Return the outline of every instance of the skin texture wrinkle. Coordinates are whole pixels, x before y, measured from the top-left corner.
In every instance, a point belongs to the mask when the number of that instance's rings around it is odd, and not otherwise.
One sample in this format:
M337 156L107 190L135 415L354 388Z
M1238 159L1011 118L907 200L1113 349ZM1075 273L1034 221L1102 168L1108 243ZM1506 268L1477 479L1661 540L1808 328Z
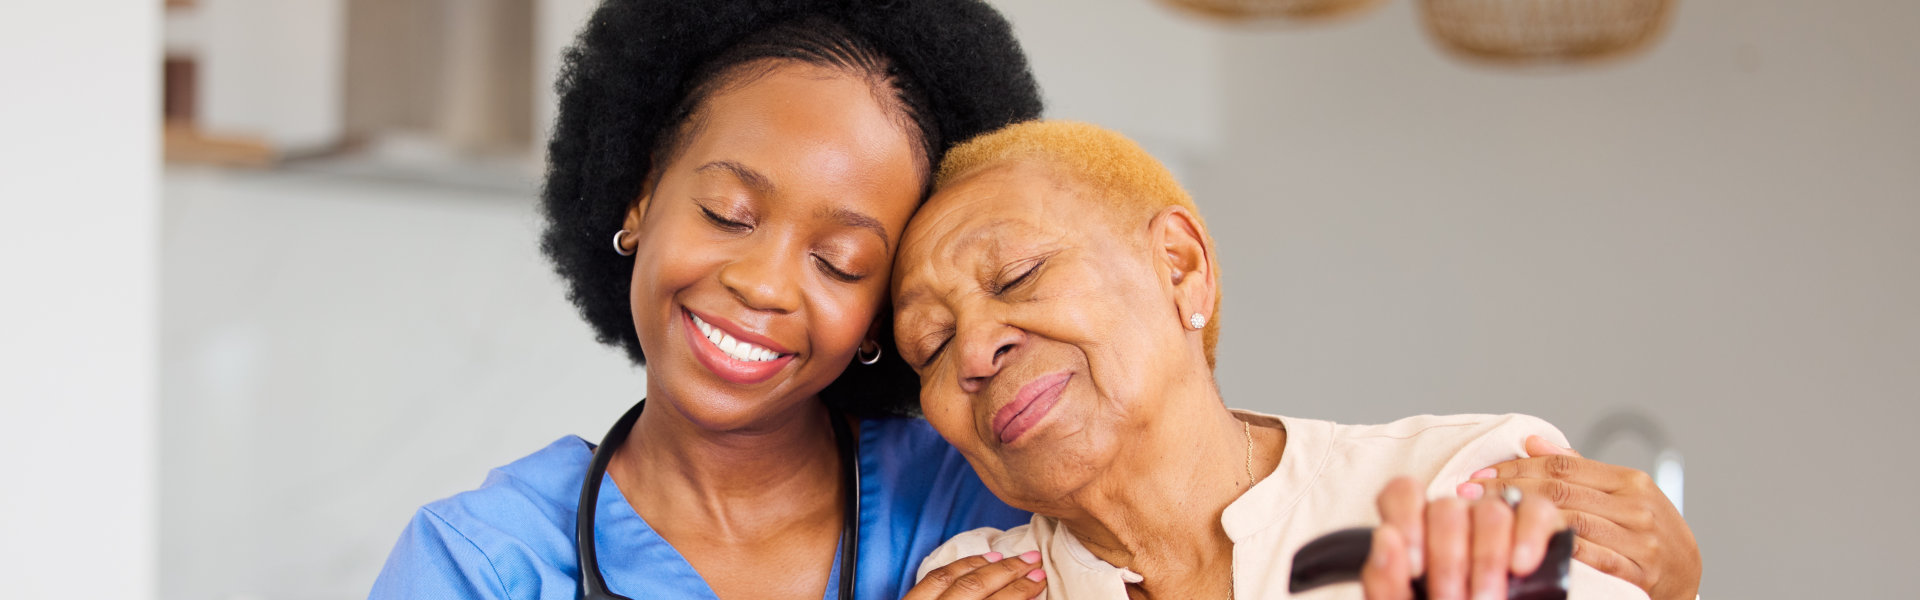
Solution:
M1070 121L1032 121L1009 126L954 148L945 158L935 176L935 186L943 189L982 170L1013 163L1024 163L1047 170L1058 194L1077 194L1079 215L1098 214L1106 218L1091 221L1130 229L1148 221L1153 213L1166 207L1183 207L1197 228L1205 228L1194 201L1162 164L1137 145L1111 131L1090 124ZM1213 353L1220 329L1218 294L1214 303L1207 311L1210 321L1203 330L1209 366L1215 364ZM1119 237L1130 240L1138 239L1137 231L1127 230ZM1200 235L1210 254L1214 252L1211 238ZM1220 285L1216 275L1214 286Z
M994 492L1017 507L1060 518L1099 558L1144 574L1148 582L1138 591L1162 597L1225 597L1230 586L1231 551L1218 517L1250 484L1243 475L1247 450L1240 422L1227 412L1210 377L1204 333L1183 328L1186 313L1209 310L1215 299L1212 251L1199 220L1185 207L1169 206L1150 212L1094 206L1095 191L1040 161L1018 160L988 166L946 183L909 226L898 262L896 327L905 357L920 370L925 416L973 465ZM1285 432L1257 426L1254 472L1268 473L1278 462Z

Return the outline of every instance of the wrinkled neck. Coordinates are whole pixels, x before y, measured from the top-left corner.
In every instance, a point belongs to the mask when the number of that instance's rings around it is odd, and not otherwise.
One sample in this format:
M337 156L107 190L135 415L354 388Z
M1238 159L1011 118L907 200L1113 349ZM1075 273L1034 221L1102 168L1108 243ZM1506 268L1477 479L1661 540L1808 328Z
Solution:
M1130 569L1145 578L1141 586L1149 592L1164 591L1170 597L1190 597L1192 589L1206 589L1230 579L1232 547L1220 520L1225 508L1252 486L1246 474L1250 449L1248 428L1227 410L1210 386L1129 432L1129 441L1099 479L1071 496L1075 511L1059 519L1094 555L1111 564ZM1176 593L1184 586L1188 593Z

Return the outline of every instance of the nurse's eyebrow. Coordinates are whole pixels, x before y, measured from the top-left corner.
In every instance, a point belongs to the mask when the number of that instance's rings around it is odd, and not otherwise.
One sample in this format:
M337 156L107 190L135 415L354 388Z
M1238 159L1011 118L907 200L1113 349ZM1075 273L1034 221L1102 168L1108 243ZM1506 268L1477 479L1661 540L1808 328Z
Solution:
M721 170L730 173L755 192L764 195L771 194L775 188L771 180L763 174L735 161L727 160L720 160L707 163L695 169L696 174L712 170Z
M817 216L834 220L844 226L864 229L873 233L881 239L885 248L890 255L893 249L891 240L885 228L880 221L871 216L851 209L840 207L822 208Z

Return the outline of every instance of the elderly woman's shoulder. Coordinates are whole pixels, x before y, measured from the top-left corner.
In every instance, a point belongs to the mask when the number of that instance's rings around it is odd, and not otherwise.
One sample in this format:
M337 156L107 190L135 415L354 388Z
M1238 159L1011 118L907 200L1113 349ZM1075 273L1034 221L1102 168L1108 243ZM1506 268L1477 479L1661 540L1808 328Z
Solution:
M1368 439L1394 439L1427 442L1440 442L1447 440L1484 438L1489 435L1519 433L1523 439L1526 435L1550 435L1548 439L1564 438L1554 426L1542 419L1527 414L1510 413L1501 415L1483 414L1423 415L1408 417L1387 423L1370 425L1344 425L1336 426L1342 437L1359 440Z
M1050 546L1051 538L1064 532L1057 522L1045 517L1034 516L1028 524L1005 529L984 527L966 531L952 537L933 550L919 565L914 581L918 582L926 577L929 572L963 558L995 552L1010 557L1033 551L1038 551Z
M1466 481L1473 472L1501 462L1526 457L1526 438L1536 435L1563 447L1568 444L1564 434L1543 419L1523 414L1461 414L1457 415L1420 415L1376 425L1326 425L1326 440L1322 446L1327 456L1344 463L1345 472L1371 467L1384 477L1394 474L1410 475L1429 482L1429 497L1450 493L1453 486Z

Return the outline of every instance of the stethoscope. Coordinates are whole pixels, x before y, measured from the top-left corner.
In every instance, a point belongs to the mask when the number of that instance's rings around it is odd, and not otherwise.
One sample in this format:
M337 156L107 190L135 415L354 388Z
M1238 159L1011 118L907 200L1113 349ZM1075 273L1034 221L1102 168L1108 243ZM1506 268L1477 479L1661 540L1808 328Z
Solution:
M625 441L644 408L644 398L621 417L594 451L592 462L584 480L576 520L576 546L580 569L579 597L583 600L632 600L608 590L597 560L594 532L598 493L612 455ZM858 546L860 500L859 489L858 441L853 435L847 421L839 411L828 408L841 464L843 492L847 500L844 508L839 565L839 600L853 600Z

